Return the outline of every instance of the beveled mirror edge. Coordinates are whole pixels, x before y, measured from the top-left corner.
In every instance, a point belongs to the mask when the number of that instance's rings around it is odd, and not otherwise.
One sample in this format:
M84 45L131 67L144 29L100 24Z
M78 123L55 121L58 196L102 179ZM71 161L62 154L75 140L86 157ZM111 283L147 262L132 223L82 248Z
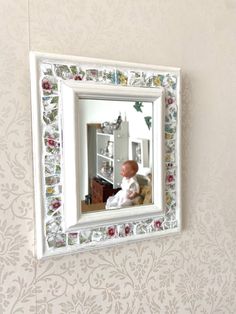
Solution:
M180 153L181 141L181 101L180 96L181 83L180 68L168 67L162 67L151 65L130 63L117 61L97 59L38 52L30 52L30 68L32 112L33 146L34 170L35 209L36 242L36 254L39 259L44 257L68 254L88 250L92 248L111 246L121 243L135 241L158 236L169 235L180 232L182 227L181 220L181 157ZM169 229L162 230L158 228L155 232L143 234L129 235L125 238L112 238L100 243L87 243L80 245L70 243L68 233L61 243L55 237L54 247L50 246L46 239L47 227L45 224L45 198L43 194L44 189L42 176L43 172L42 161L42 130L43 130L40 110L42 93L40 67L43 62L49 64L53 67L53 63L65 64L74 63L72 62L81 64L88 67L95 64L99 67L105 66L119 67L123 70L132 71L130 70L148 72L152 71L162 74L169 73L177 78L177 85L176 92L178 115L177 123L178 125L176 136L177 172L177 178L176 201L177 205L175 210L177 226L175 222Z

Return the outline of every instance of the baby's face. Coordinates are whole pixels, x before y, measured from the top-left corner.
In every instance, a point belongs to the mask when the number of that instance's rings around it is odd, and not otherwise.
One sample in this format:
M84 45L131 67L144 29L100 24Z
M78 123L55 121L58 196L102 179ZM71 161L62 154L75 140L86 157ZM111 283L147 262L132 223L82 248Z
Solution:
M121 173L121 176L128 178L130 178L134 176L134 172L132 168L129 164L124 164L126 165L122 165L120 175Z

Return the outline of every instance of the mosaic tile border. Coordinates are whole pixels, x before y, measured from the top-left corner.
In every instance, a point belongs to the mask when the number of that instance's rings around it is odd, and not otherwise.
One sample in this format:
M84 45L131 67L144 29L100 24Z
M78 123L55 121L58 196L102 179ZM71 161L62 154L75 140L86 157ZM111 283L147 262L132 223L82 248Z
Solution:
M43 220L44 228L45 250L49 252L53 255L59 248L64 248L64 251L74 248L80 248L103 242L109 243L115 239L119 239L147 234L156 234L167 230L179 228L180 223L179 219L179 215L176 210L176 201L179 190L178 184L179 180L177 136L179 106L178 102L180 85L180 77L173 71L143 70L140 64L140 70L124 67L115 67L105 64L92 63L86 64L79 62L67 62L48 58L42 59L38 62L39 84L39 91L41 106L40 114L41 118L42 142L43 191L44 209L44 215ZM73 232L63 232L63 185L61 172L62 166L62 135L60 109L60 98L59 81L61 80L90 81L114 85L156 88L162 86L165 90L165 170L166 174L165 183L165 210L164 215L158 215L148 219L138 220L131 223L113 225L96 228L90 230Z

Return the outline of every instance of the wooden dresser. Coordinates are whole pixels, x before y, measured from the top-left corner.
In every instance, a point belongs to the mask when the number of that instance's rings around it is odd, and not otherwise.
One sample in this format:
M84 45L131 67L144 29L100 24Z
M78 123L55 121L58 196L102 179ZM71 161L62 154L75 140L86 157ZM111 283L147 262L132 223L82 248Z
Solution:
M106 202L107 198L117 193L120 189L113 189L113 185L99 178L95 177L92 181L92 202L93 204L98 203L102 203Z

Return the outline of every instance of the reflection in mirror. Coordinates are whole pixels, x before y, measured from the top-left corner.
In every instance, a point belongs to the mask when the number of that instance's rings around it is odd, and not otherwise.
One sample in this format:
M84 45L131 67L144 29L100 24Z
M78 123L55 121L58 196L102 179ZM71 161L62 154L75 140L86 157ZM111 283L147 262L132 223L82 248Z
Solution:
M91 84L65 83L61 84L62 102L63 154L63 172L65 225L67 229L71 231L77 228L86 228L98 225L102 226L106 223L125 221L132 221L134 217L148 217L152 214L162 213L164 209L164 169L163 165L164 116L163 103L162 90L153 89L106 86ZM119 189L123 190L123 177L131 178L136 174L136 190L130 191L135 193L126 198L130 205L120 202L121 193ZM119 194L111 204L107 197L114 196L108 195L93 204L92 193L93 183L105 191L108 184L114 195ZM137 166L133 174L124 175L124 163L129 159ZM141 185L149 188L149 200L145 199L140 193ZM106 101L108 107L103 110L98 104L98 100ZM88 105L81 106L80 102L86 100L96 100ZM92 124L93 134L91 141L88 130ZM106 115L114 101L114 109L110 110L110 117ZM94 170L91 176L89 172L91 163ZM90 111L95 112L93 119L89 117ZM139 115L140 122L133 116ZM97 106L99 112L94 111ZM143 107L147 108L143 114ZM130 125L133 126L132 134ZM85 116L84 111L88 111Z
M152 166L152 130L153 104L150 102L140 102L85 99L78 99L78 106L79 128L80 156L79 160L80 176L80 196L82 212L94 211L108 209L114 209L152 203L152 179L153 175Z

